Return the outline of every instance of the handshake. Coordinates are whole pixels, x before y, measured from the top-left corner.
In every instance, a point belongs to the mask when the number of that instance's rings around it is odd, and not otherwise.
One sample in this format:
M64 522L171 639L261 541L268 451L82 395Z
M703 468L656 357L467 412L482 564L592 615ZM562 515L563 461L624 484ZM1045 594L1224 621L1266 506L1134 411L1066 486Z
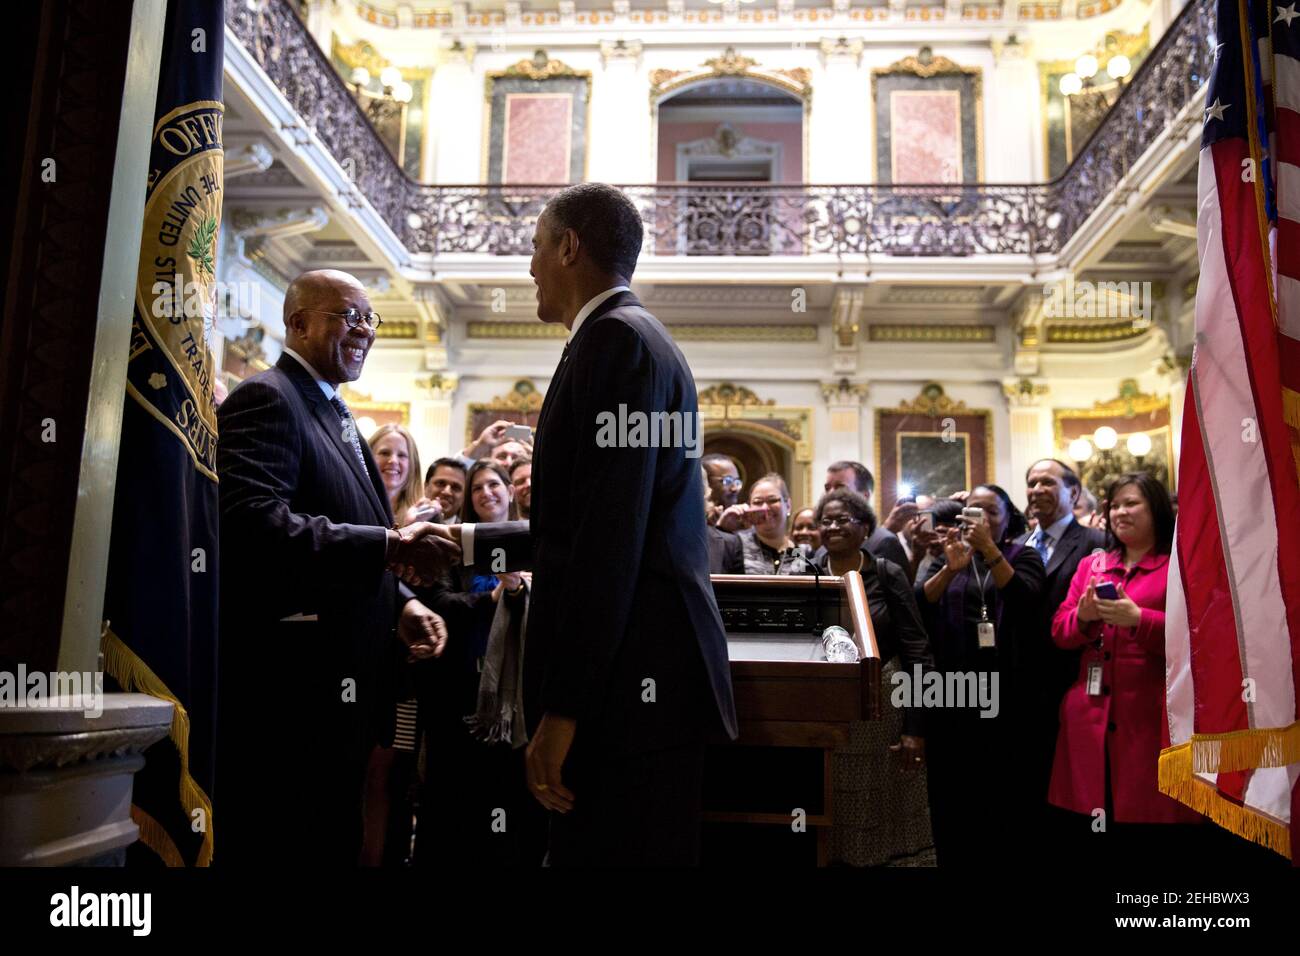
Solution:
M389 531L386 555L386 567L409 585L426 586L432 583L438 574L456 565L461 558L460 527L421 521L405 526L399 531Z

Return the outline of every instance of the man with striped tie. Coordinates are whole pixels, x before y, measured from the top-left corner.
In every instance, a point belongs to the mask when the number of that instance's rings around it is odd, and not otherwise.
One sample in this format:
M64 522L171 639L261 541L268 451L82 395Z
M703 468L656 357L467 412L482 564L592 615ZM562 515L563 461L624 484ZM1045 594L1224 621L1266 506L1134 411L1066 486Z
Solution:
M1032 815L1023 832L1039 837L1043 827L1061 833L1060 812L1045 802L1056 743L1060 700L1078 674L1079 651L1061 651L1051 639L1051 620L1068 593L1070 582L1080 562L1105 545L1102 530L1081 526L1072 513L1083 487L1075 470L1057 459L1043 459L1032 464L1026 475L1027 512L1037 518L1037 526L1019 540L1038 551L1046 570L1042 622L1029 633L1031 640L1021 649L1019 664L1020 674L1015 686L1020 687L1022 724L1026 731L1023 788L1026 812ZM1053 839L1036 841L1035 845L1050 854L1060 848Z
M385 487L368 447L360 437L338 386L358 378L380 322L361 284L347 273L326 270L301 274L288 288L284 303L285 349L275 366L236 386L219 410L220 533L222 562L216 778L213 815L214 863L241 866L264 861L345 866L357 863L362 831L361 797L365 760L373 746L392 744L394 670L406 660L438 656L447 638L443 623L387 570L395 563L431 570L459 551L438 536L416 537L417 525L396 533Z

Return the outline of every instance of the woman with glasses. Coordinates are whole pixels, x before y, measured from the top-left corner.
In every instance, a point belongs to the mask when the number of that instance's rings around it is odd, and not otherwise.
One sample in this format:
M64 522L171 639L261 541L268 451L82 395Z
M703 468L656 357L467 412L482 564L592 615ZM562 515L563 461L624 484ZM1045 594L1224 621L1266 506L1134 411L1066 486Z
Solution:
M1025 518L1001 487L985 484L967 495L960 528L949 529L944 536L944 557L915 588L930 638L937 672L943 677L941 706L926 706L926 734L931 817L938 863L942 867L986 866L1000 855L1017 852L1014 839L1027 816L1020 804L1030 798L1016 792L1011 782L1019 779L1011 681L1020 642L1034 633L1046 573L1037 550L1014 542L1025 530Z
M835 784L831 858L854 866L879 866L916 857L932 846L926 786L923 716L919 710L905 705L883 707L881 721L853 721L848 744L833 754ZM894 688L897 672L914 678L932 667L929 643L906 571L887 559L873 557L865 544L876 527L876 517L865 497L845 486L826 493L813 511L825 551L815 560L819 573L841 575L854 570L861 574L882 662L881 687Z
M748 504L744 512L745 528L738 533L741 539L746 574L802 574L808 570L808 556L796 547L788 532L791 500L785 481L780 475L772 473L762 477L751 487Z

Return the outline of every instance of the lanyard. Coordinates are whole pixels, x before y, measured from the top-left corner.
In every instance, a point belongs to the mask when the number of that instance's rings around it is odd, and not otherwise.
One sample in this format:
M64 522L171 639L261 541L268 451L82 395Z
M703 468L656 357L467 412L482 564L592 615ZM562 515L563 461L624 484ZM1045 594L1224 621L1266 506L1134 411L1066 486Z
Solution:
M976 558L972 554L971 563L971 570L980 592L981 612L981 621L989 621L986 597L986 587L987 583L992 576L991 570L986 572L982 579L975 562Z

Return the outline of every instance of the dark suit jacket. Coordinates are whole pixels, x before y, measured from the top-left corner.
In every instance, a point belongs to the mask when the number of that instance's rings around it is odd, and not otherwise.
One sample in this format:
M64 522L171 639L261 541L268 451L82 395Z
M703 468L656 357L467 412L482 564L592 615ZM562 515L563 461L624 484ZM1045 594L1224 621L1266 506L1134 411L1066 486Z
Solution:
M1035 800L1045 801L1056 742L1061 699L1078 675L1081 650L1061 650L1051 639L1051 625L1054 615L1067 596L1072 578L1079 564L1095 550L1104 548L1104 533L1097 529L1087 528L1072 520L1063 532L1046 567L1041 618L1024 642L1020 677L1017 683L1022 690L1028 731L1034 739L1025 764L1028 779L1026 788ZM1028 532L1017 541L1027 545L1034 532Z
M737 733L725 634L710 583L707 537L698 461L679 447L601 447L598 443L598 414L627 412L678 412L698 429L696 388L687 363L662 325L627 291L606 300L579 328L549 386L538 423L534 457L530 536L525 522L476 526L474 552L475 563L488 570L495 549L503 549L509 569L533 565L534 580L525 651L525 697L530 726L546 711L578 719L577 750L584 742L607 752L636 753L700 742L714 728ZM654 681L654 703L645 700L647 678Z
M708 538L709 570L710 574L745 574L742 542L738 535L710 526L707 529Z
M906 552L897 536L882 526L878 526L866 541L866 547L871 554L878 558L883 558L893 563L906 573L910 566Z
M393 675L403 654L395 632L397 613L409 591L385 571L385 528L393 523L388 501L366 443L360 442L369 472L364 474L334 410L305 367L286 354L275 366L237 386L220 408L217 465L220 482L222 584L217 774L213 822L225 823L213 857L254 852L253 839L270 837L276 853L345 865L354 864L359 828L361 772L369 746L391 733ZM318 623L281 621L290 615L318 615ZM282 825L301 811L314 819L292 826Z

